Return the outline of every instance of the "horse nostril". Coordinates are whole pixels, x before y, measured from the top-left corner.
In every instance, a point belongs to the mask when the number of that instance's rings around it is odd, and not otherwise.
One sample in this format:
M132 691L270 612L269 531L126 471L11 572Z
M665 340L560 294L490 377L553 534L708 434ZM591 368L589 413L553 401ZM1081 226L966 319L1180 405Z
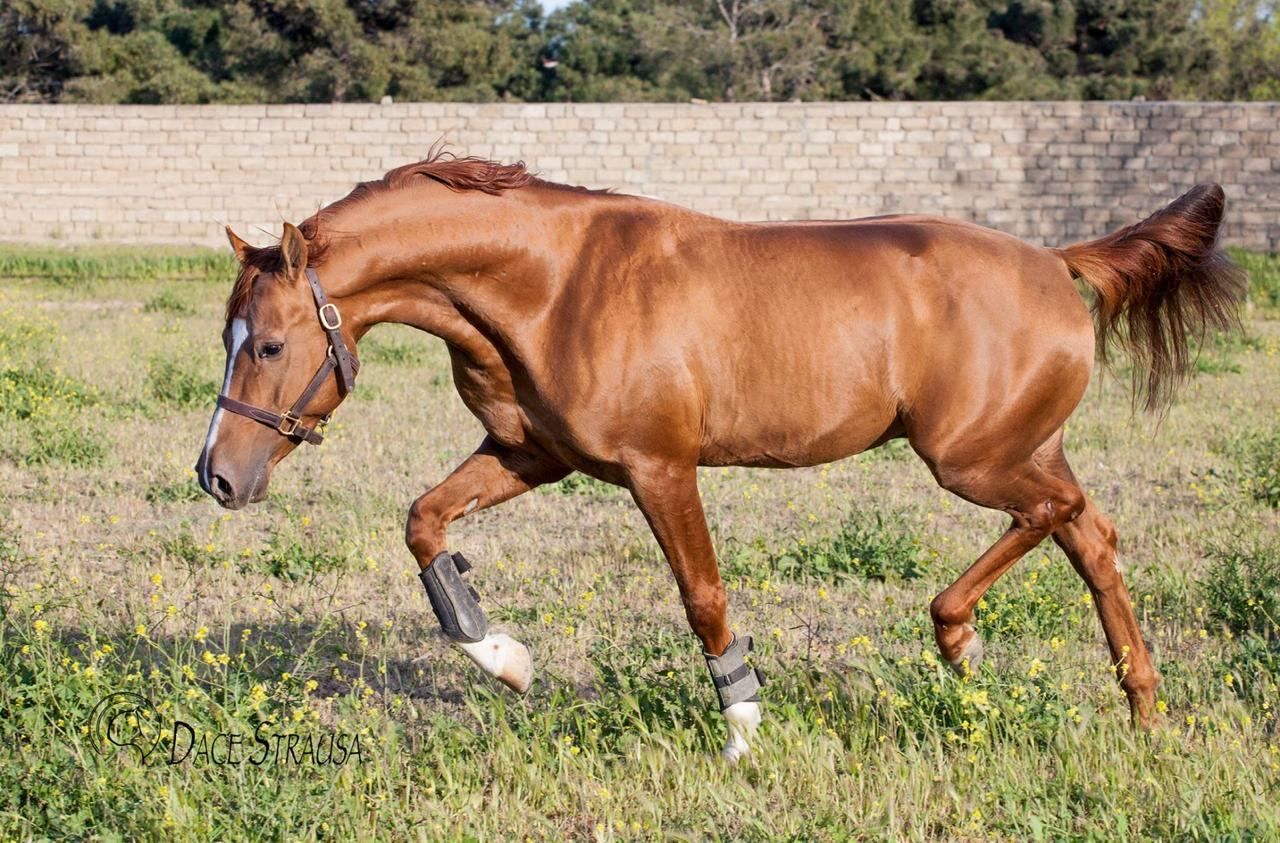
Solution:
M218 500L225 502L234 498L233 488L229 482L220 474L215 474L212 479L213 488L211 491Z

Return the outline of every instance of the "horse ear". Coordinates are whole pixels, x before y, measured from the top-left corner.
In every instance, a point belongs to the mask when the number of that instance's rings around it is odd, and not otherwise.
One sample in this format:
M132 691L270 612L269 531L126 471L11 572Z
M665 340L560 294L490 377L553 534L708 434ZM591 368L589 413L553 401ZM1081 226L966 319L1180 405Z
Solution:
M290 279L298 278L306 268L308 260L306 239L296 226L285 222L280 246L285 276Z
M229 224L225 229L230 244L238 261L243 264L254 250L252 246L234 233Z

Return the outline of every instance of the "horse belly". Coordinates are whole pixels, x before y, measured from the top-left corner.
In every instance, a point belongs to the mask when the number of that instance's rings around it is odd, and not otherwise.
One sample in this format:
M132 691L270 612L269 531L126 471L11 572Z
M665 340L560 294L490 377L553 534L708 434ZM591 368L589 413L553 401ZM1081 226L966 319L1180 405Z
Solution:
M735 465L769 467L793 467L827 463L859 453L884 440L897 423L897 408L890 399L877 366L861 365L858 359L831 357L832 364L814 369L774 366L740 384L735 393L710 402L705 443L701 457L703 465Z

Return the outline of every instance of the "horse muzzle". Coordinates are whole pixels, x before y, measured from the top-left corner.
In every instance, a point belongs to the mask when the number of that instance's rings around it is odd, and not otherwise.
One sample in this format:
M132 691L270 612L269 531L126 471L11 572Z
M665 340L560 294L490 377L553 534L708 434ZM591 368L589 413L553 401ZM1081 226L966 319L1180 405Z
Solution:
M208 455L202 454L196 465L195 470L201 488L225 509L239 510L251 503L259 502L266 497L269 482L270 470L266 465L251 473L237 470L233 467L220 465L215 461L211 461Z

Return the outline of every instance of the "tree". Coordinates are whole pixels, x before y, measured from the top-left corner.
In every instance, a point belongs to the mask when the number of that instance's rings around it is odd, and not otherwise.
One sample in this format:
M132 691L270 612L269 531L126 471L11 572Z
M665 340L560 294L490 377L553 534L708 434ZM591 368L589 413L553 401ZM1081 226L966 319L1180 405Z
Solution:
M57 3L46 0L10 0L0 7L0 102L29 102L56 101L60 96L65 82L72 74L71 62L72 46L80 27L79 20L90 12L90 0L63 0Z
M1275 0L577 0L547 16L537 0L9 0L0 7L0 101L69 102L296 102L375 101L385 95L411 100L530 101L875 99L1275 98L1280 95L1280 29Z
M551 15L546 24L545 46L538 62L546 69L540 98L553 101L633 101L686 100L694 96L705 96L710 89L705 78L690 78L682 66L683 59L701 52L702 27L690 26L682 10L672 3L653 0L593 0L589 3L575 2Z
M1271 100L1280 99L1280 10L1275 2L1259 0L1206 0L1198 7L1198 14L1212 57L1202 75L1193 83L1195 92L1199 97L1210 99Z

